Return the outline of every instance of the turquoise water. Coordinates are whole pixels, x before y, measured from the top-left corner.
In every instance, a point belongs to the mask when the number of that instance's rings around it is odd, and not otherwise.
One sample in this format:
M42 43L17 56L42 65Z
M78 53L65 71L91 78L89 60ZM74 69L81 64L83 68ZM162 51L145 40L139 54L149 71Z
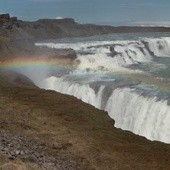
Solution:
M151 62L147 63L143 63L139 65L135 66L130 67L132 68L136 68L141 70L152 74L153 76L163 78L165 81L170 82L170 57L168 58L169 57L165 57L161 58L158 58L155 60Z

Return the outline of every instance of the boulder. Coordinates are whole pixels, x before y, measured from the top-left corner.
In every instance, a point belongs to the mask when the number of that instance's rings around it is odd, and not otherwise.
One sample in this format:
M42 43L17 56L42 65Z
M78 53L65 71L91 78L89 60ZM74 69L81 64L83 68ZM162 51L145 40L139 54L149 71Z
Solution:
M8 30L11 30L13 26L14 25L10 22L5 22L7 23L3 23L5 24L1 27Z
M17 17L11 17L10 20L13 21L17 21Z
M52 145L52 149L62 149L63 147L63 145L58 143L56 143Z
M10 19L10 15L8 14L0 14L0 19L10 20L8 19Z
M111 57L113 57L119 54L120 54L120 53L116 51L114 46L111 46L110 49L111 53Z

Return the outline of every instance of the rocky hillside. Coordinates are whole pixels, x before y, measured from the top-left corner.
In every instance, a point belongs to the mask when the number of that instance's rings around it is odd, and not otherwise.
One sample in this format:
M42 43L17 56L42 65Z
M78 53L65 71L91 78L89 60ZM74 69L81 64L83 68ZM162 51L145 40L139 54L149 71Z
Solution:
M103 34L114 33L121 32L119 33L126 32L170 32L170 28L158 27L120 27L104 26L100 26L92 24L80 24L76 22L72 19L67 18L65 19L43 19L33 22L29 22L19 21L15 24L17 24L19 28L21 28L31 35L36 40L53 39L58 38L69 37L88 36L94 35L97 34Z
M0 41L1 55L7 54L11 52L14 57L14 54L19 55L32 55L36 53L40 53L40 49L34 46L34 42L41 41L39 40L53 39L58 38L69 37L88 36L98 34L104 34L118 32L170 32L170 28L160 27L120 27L104 26L100 26L92 24L80 24L74 21L75 20L70 18L60 19L43 19L36 21L31 22L25 21L17 20L17 17L10 17L9 14L1 14L0 17Z

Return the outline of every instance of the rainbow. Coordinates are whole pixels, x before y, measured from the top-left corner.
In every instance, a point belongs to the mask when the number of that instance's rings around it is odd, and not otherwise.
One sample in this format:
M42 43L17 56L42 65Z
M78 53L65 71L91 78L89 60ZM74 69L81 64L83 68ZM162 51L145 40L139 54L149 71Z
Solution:
M18 58L4 61L0 61L0 69L4 69L13 70L21 68L26 68L24 69L31 68L38 69L50 67L51 68L73 68L73 66L68 64L68 63L59 59L60 60L50 60L44 57L27 58L25 58L21 57L23 58Z
M62 69L72 69L76 67L74 66L62 59L51 59L46 57L38 56L35 57L19 57L17 58L4 61L0 61L0 70L7 70L18 71L18 70L22 72L22 70L29 71L31 70L31 74L33 74L36 70L37 74L47 70L49 69L53 70ZM168 83L166 82L164 82L160 79L152 77L152 76L145 73L134 72L129 70L125 74L124 70L123 72L110 71L110 73L114 73L113 74L123 78L126 79L134 80L143 82L149 85L154 86L161 90L168 92L170 92L170 87ZM49 76L48 73L47 76Z

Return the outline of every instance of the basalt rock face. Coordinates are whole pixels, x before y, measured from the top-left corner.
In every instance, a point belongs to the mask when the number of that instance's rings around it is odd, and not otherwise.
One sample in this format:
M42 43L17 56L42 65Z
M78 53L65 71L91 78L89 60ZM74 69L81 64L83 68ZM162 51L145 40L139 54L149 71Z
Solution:
M10 19L10 15L8 14L0 14L0 19L8 19L6 20Z
M12 29L12 28L15 23L16 21L17 23L17 17L10 17L10 15L8 14L0 14L0 27L7 29Z

